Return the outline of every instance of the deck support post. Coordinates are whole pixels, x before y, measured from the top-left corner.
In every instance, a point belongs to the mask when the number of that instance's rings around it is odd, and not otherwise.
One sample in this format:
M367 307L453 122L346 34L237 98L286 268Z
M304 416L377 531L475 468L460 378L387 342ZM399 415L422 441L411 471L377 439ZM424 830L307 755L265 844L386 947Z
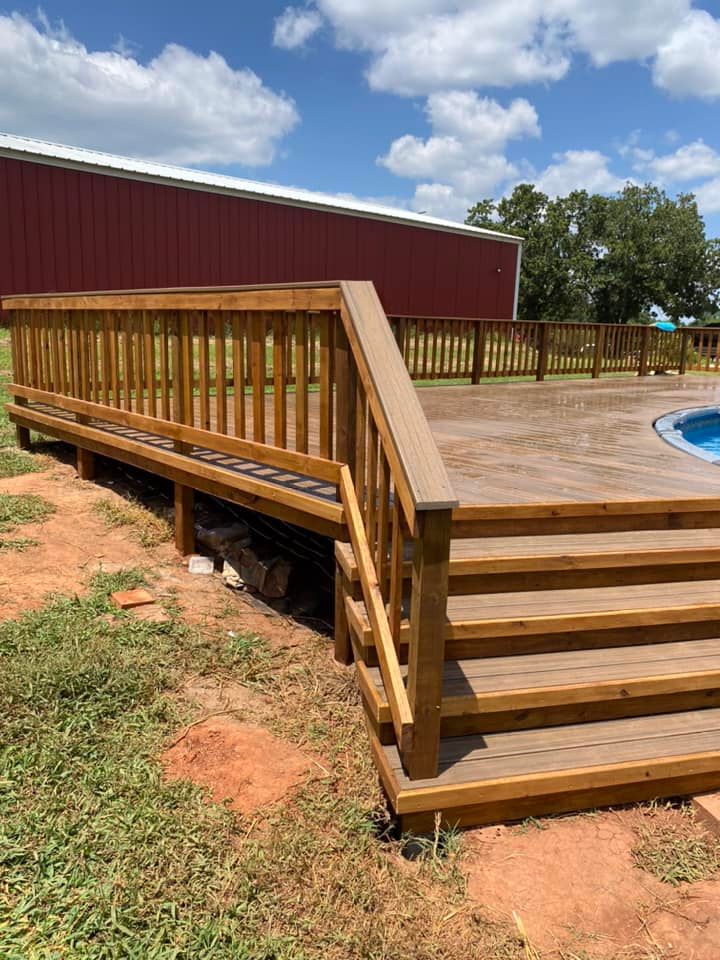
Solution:
M16 425L16 445L22 450L30 450L31 446L30 437L30 430L26 427L20 425Z
M28 450L31 448L30 435L30 431L27 427L16 424L16 445L22 450ZM13 402L18 406L26 406L27 402L26 398L17 396L13 396ZM21 382L19 377L17 382Z
M353 654L349 627L345 605L345 600L348 595L348 581L339 564L336 562L335 582L334 641L334 657L337 662L348 665L353 661Z
M78 446L76 449L76 459L78 476L82 480L89 481L94 479L95 473L95 456L93 452Z
M434 778L437 774L440 736L441 709L445 646L451 524L451 511L443 509L424 512L417 515L413 547L412 589L410 608L410 631L407 690L414 721L414 738L412 752L403 758L410 779Z
M186 556L193 553L195 545L194 512L194 492L192 488L179 483L175 481L174 488L175 526L175 542L176 548L181 555Z

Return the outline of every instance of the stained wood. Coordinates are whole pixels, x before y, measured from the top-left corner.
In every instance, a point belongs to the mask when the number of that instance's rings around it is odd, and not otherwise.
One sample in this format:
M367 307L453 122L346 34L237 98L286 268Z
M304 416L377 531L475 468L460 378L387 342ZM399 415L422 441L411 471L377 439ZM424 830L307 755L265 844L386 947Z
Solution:
M307 285L295 283L253 287L195 288L149 291L118 291L6 297L1 300L4 309L50 310L63 309L74 310L97 309L128 310L160 309L219 310L273 310L277 309L316 310L338 309L340 304L340 291L337 283Z
M606 524L615 522L609 511L615 503L623 502L666 501L669 513L680 514L686 502L707 497L709 510L719 510L716 471L707 464L665 443L654 431L653 422L671 410L720 404L720 378L688 374L684 377L668 376L532 383L488 384L417 389L417 394L460 504L490 506L585 504ZM520 534L547 533L550 529L528 524ZM502 536L498 526L478 531L476 535ZM556 532L574 532L554 522L555 513L547 513Z
M195 544L194 511L194 493L191 487L175 482L174 487L175 529L175 547L182 556L186 556L194 552Z
M345 464L340 471L340 490L353 548L357 557L364 597L373 631L392 718L401 752L404 755L416 749L415 736L415 719L402 678L398 661L369 545L367 540L351 474Z

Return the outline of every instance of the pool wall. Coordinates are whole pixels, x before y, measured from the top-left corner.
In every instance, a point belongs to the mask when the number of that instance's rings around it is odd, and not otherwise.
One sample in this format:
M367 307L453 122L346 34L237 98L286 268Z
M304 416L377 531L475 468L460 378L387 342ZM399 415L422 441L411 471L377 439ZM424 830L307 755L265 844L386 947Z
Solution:
M673 446L693 456L714 464L720 464L720 458L717 454L702 449L689 441L686 436L686 432L716 426L720 434L720 407L701 407L672 412L659 418L654 423L655 430L661 438Z

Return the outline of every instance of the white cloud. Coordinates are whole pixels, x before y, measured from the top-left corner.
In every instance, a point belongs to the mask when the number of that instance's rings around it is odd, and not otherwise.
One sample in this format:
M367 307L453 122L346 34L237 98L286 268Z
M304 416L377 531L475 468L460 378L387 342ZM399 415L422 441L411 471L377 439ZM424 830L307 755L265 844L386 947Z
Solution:
M62 27L54 30L42 19L37 26L18 13L0 18L0 128L21 135L32 136L168 162L195 165L266 164L272 162L278 143L299 120L293 100L268 88L251 69L232 69L221 55L211 52L205 57L177 44L168 44L159 55L143 65L126 50L90 51Z
M693 188L691 192L695 194L697 203L701 214L706 215L720 213L720 176Z
M644 60L653 56L662 42L681 25L690 8L690 0L586 0L315 0L316 5L334 28L338 46L367 51L370 55L368 77L371 87L410 96L453 87L506 86L559 80L567 73L574 55L587 54L598 67L620 60Z
M540 135L537 113L528 100L516 99L506 108L492 100L468 91L449 91L430 95L425 110L433 133L425 140L408 134L393 141L388 152L377 161L396 175L418 180L431 180L417 186L413 204L414 208L442 215L463 218L469 206L479 198L494 193L500 184L518 175L518 169L503 153L509 140Z
M287 6L281 15L276 18L274 23L273 42L275 46L286 49L295 49L304 46L311 37L321 29L324 20L316 9Z
M657 179L669 183L682 182L720 175L720 154L700 139L690 144L682 146L672 153L653 158L647 166Z
M538 189L551 196L563 196L578 188L592 192L607 194L621 190L627 181L613 174L608 168L609 158L597 150L570 150L553 156L553 162L535 177L534 181Z
M704 10L693 10L687 15L679 26L659 48L653 71L653 78L656 85L677 96L696 96L708 99L720 98L720 58L717 53L720 46L720 22Z

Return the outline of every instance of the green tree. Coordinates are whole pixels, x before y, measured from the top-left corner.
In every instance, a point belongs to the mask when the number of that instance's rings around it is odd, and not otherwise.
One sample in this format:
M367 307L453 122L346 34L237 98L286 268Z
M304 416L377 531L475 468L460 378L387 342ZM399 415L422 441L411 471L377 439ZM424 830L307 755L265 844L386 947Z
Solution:
M653 307L659 307L675 321L684 316L704 316L717 310L720 284L720 243L705 238L705 227L692 194L683 194L672 200L658 186L628 184L620 193L609 197L577 190L562 198L551 199L530 184L522 184L496 204L486 199L469 210L467 222L473 225L499 228L521 234L525 239L520 291L519 314L523 318L545 320L590 320L609 323L651 322Z

